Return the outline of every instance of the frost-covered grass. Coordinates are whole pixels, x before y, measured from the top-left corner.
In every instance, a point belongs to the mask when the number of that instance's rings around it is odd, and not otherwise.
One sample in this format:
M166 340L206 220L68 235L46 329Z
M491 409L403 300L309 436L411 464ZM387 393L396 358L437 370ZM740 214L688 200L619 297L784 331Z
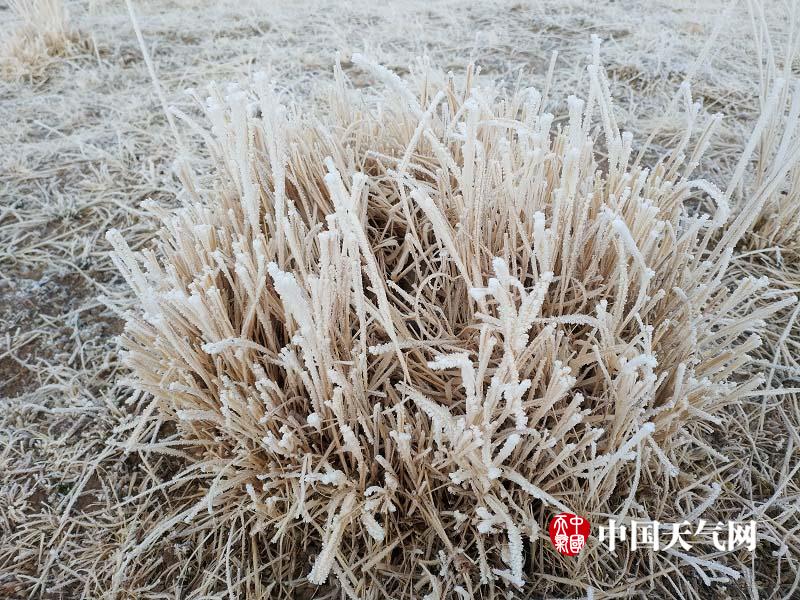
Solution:
M49 66L60 59L92 51L91 43L86 39L73 27L66 8L62 0L10 0L10 8L17 20L15 26L4 38L0 39L0 75L9 78L26 78L30 80L41 78Z
M180 144L164 118L123 5L93 2L68 6L71 25L94 50L49 56L45 78L35 70L0 81L3 115L0 232L0 403L0 596L131 597L333 597L489 596L515 593L573 597L641 594L669 597L792 597L797 588L798 409L797 318L793 188L780 178L794 151L793 60L786 57L790 19L780 4L723 6L717 3L593 4L590 18L583 3L313 3L311 7L134 3L167 102L194 118L198 128L179 125ZM758 553L610 556L591 544L578 561L557 558L541 530L557 502L602 523L612 514L654 518L759 519ZM140 302L116 275L102 234L112 226L138 252L162 222L168 246L154 255L177 270L142 272ZM110 299L129 314L134 384L157 394L131 392L113 340L122 323L105 304ZM216 80L246 81L239 88L216 87L216 106L185 99L182 89ZM358 51L415 83L398 90L388 73L349 58ZM405 74L424 51L432 58L427 87ZM587 72L592 32L602 36L605 68ZM341 53L344 84L327 98L336 49ZM287 185L274 186L282 155L273 139L285 140ZM255 209L264 217L279 197L281 218L248 226ZM250 87L252 72L264 69L276 92ZM763 111L750 160L739 161ZM464 71L472 59L482 67L467 86ZM524 192L532 175L545 176L540 188ZM263 153L248 155L243 130ZM546 94L537 111L529 85ZM452 85L443 80L438 65L455 73ZM554 77L546 76L555 49Z
M356 54L351 61L386 91L359 93L339 68L325 117L318 121L279 104L267 79L258 73L248 87L213 88L203 104L210 127L206 140L218 164L214 186L204 190L190 172L183 171L185 206L165 219L156 248L134 254L116 230L109 232L116 262L141 304L129 317L123 340L131 387L150 398L127 444L187 459L174 479L205 491L176 504L123 559L116 587L164 535L225 545L227 561L199 562L206 579L221 578L232 563L246 580L262 578L283 598L301 581L356 598L394 597L413 587L430 597L491 595L506 587L533 594L634 592L636 584L614 582L621 563L660 590L670 589L673 570L694 570L707 585L742 577L738 553L610 553L596 545L583 554L579 571L547 550L544 529L553 511L575 511L598 523L609 516L678 523L690 516L720 522L732 507L724 495L739 475L707 442L707 432L734 417L723 409L745 403L765 380L752 374L750 352L759 347L766 321L797 298L767 301L767 278L727 276L736 247L800 156L792 110L782 137L783 154L772 162L761 186L732 214L729 202L756 145L747 143L725 192L694 174L721 118L700 120L687 83L684 87L686 131L673 149L649 165L633 153L633 136L618 127L597 43L582 99L571 95L559 129L541 91L528 87L509 95L475 83L472 72L453 78L422 62L408 81Z

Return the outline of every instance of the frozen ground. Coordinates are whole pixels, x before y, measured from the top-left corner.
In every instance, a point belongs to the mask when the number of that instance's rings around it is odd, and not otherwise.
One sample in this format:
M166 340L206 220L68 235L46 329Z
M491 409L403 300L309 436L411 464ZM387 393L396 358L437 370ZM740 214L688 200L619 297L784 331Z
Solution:
M104 231L115 226L129 239L144 245L157 225L145 218L139 202L149 198L166 207L174 206L179 185L171 170L174 158L184 154L202 172L205 162L201 140L180 123L177 143L161 109L124 2L70 2L71 21L82 37L78 52L49 60L31 73L15 69L0 80L0 329L0 597L97 598L108 588L108 575L119 561L118 549L140 534L122 527L136 503L113 508L146 474L169 468L162 458L127 457L106 442L114 429L124 432L128 413L138 406L119 384L115 340L122 322L103 298L125 304L122 283L108 257ZM674 1L405 2L186 2L135 2L135 9L167 102L189 112L195 111L183 90L215 81L235 81L261 69L276 79L284 94L324 111L323 83L328 80L338 52L347 70L351 53L358 50L401 74L417 56L428 55L433 63L456 72L475 60L484 76L509 84L541 85L555 51L555 77L551 98L561 101L583 75L591 34L599 35L621 122L636 133L661 128L655 141L670 141L682 124L667 109L682 80L692 75L694 97L703 101L705 111L725 113L724 126L702 170L710 179L722 182L756 117L760 87L758 61L746 2ZM701 597L770 597L784 576L783 590L789 590L795 574L790 571L712 591L697 588ZM154 597L171 586L153 571L138 574L124 590L128 597ZM780 47L788 29L784 3L768 4L774 45ZM776 463L762 467L786 473L796 463L797 455L776 441ZM9 7L0 2L0 36L12 36L17 24ZM758 494L787 493L764 488Z

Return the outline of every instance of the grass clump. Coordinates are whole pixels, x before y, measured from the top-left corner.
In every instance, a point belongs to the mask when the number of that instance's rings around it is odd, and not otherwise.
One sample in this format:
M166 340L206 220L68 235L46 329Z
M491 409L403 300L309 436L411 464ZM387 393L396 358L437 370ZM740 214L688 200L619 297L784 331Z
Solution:
M708 584L736 579L746 570L746 556L699 546L692 552L618 549L613 555L593 539L577 560L562 558L550 548L545 525L554 513L569 510L604 525L608 518L674 522L731 518L729 489L740 473L707 439L763 381L749 365L766 318L795 300L767 301L767 279L727 277L736 244L755 218L743 209L731 220L730 194L694 174L720 117L701 123L686 86L686 132L668 153L650 166L634 156L632 136L619 128L596 46L584 100L570 96L564 115L549 114L547 95L530 88L507 93L479 84L471 69L460 81L420 63L407 81L357 55L353 61L387 89L376 97L352 87L339 67L327 114L315 117L280 104L265 77L223 91L213 86L204 107L211 129L200 128L218 165L210 188L183 169L184 207L167 215L156 246L133 253L116 230L109 233L116 261L141 303L129 317L123 339L131 386L152 400L132 428L126 447L176 457L185 468L158 486L161 491L195 485L191 494L171 496L170 511L121 552L114 590L151 561L159 539L191 544L197 575L189 586L202 592L229 590L246 597L287 597L320 586L315 597L495 597L514 590L521 594L620 594L649 589L692 592L698 579ZM773 163L773 177L785 177L792 161ZM797 156L797 140L788 139L792 158Z
M51 65L56 60L85 53L92 49L92 43L73 27L67 10L62 0L10 0L10 8L17 18L17 25L4 39L0 40L0 71L6 79L26 78L36 80L43 78Z

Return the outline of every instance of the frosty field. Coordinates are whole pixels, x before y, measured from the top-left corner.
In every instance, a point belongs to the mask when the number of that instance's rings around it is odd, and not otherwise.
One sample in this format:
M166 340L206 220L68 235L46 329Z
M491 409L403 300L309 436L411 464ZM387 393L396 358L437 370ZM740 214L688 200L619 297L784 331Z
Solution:
M559 2L215 2L0 0L0 502L0 598L360 598L719 598L800 598L800 303L800 5L795 1ZM584 545L569 555L547 529L559 512L580 515L592 524ZM664 543L618 541L613 553L601 529L610 523L661 523ZM754 523L754 540L725 545L728 523Z

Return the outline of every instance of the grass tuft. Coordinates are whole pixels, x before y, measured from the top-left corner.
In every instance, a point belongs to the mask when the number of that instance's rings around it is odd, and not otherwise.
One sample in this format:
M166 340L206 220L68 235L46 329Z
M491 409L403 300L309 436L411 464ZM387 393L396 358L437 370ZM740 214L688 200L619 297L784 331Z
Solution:
M503 92L478 82L473 68L457 79L420 62L406 80L356 54L351 65L381 85L382 93L356 87L338 67L327 113L315 116L280 104L270 82L258 75L245 86L213 87L202 105L211 127L199 127L217 164L212 188L182 169L184 207L166 216L156 246L133 252L118 231L109 231L115 262L140 302L127 321L123 340L131 387L151 402L127 429L124 450L166 455L181 465L170 480L151 484L171 491L168 511L152 516L136 539L122 543L111 591L124 590L139 573L151 571L160 539L179 540L192 548L193 591L286 597L319 587L316 597L492 597L506 587L536 594L627 594L648 589L692 594L698 583L728 582L748 573L748 556L701 546L692 553L621 549L611 555L594 540L575 562L551 550L545 529L551 515L568 509L600 525L609 520L726 520L744 514L733 484L741 474L736 461L712 448L708 436L729 429L764 380L753 363L766 319L796 302L792 296L773 299L767 278L731 276L735 250L775 186L732 209L737 172L724 192L694 173L721 119L702 120L685 84L686 128L665 155L648 165L635 157L633 136L619 127L596 43L583 100L570 95L563 116L546 113L549 98L532 88ZM784 180L797 161L800 144L789 132L764 181ZM758 125L740 159L745 166L761 133ZM760 533L771 540L778 525L767 523ZM167 569L185 576L187 563Z
M10 8L17 18L17 26L4 39L0 40L0 73L7 79L23 78L37 80L45 77L48 69L56 60L86 53L92 49L93 44L71 25L67 9L62 0L10 0Z

